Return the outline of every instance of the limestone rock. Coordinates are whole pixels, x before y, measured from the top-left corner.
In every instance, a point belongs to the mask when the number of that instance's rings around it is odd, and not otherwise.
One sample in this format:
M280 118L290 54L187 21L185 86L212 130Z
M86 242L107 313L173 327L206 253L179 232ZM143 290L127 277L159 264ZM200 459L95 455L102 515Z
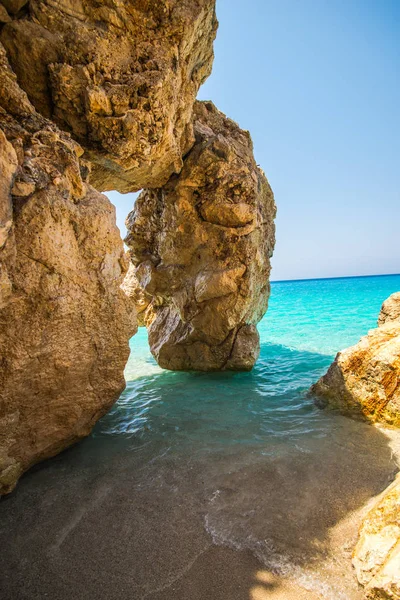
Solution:
M10 20L12 20L4 6L0 4L0 23L7 23L12 21Z
M378 320L378 326L391 322L400 320L400 292L398 292L393 294L383 303Z
M353 562L359 582L365 587L365 600L391 599L400 600L400 473L394 482L380 497L363 522L358 542L353 555Z
M15 173L18 165L17 158L14 148L7 140L3 132L0 129L0 249L3 247L7 240L12 223L12 211L11 190Z
M124 192L163 185L173 172L180 172L183 157L194 142L191 120L193 105L199 87L210 73L213 59L212 44L216 33L215 0L136 0L99 2L95 0L30 0L28 15L4 26L0 37L19 82L38 111L55 121L64 130L69 131L85 150L86 156L93 164L91 183L99 190L115 189ZM18 0L8 0L3 4L15 7L24 4Z
M126 240L141 288L151 299L152 322L148 323L150 347L160 366L174 370L196 370L251 369L258 355L259 343L256 325L268 308L270 261L274 246L274 219L276 211L272 191L265 176L255 163L250 136L208 102L196 102L194 124L196 143L184 160L184 166L179 176L173 176L163 188L143 192L137 200L133 211L127 218L128 235Z
M152 298L140 286L136 274L135 266L130 262L128 257L129 264L129 268L121 286L126 295L131 298L136 310L137 320L138 326L146 326L146 324L150 324L154 320L154 316L151 303Z
M28 2L30 0L1 0L1 3L9 13L14 15L18 13Z
M129 352L128 341L135 328L134 308L120 285L128 267L116 222L115 210L108 200L87 184L85 165L79 163L81 148L46 119L37 114L18 85L6 61L4 52L0 50L0 168L2 176L0 190L0 232L2 242L0 252L0 494L11 491L20 475L33 464L56 453L89 433L98 418L104 414L118 397L124 386L123 372Z
M372 330L354 346L339 352L326 374L311 388L311 392L317 396L317 404L323 407L328 405L339 410L343 413L381 422L391 426L400 426L400 320L398 316L400 294L394 294L383 305L379 319L380 326L376 329Z

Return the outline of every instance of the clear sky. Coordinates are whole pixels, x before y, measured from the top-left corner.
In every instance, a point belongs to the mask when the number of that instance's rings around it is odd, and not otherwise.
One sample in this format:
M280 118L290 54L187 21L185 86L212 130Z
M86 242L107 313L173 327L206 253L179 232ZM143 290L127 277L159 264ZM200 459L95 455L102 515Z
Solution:
M266 173L274 192L278 208L276 249L273 260L272 280L400 272L400 0L217 0L217 13L220 24L216 42L213 74L200 90L199 99L210 99L225 113L251 132L257 161ZM133 195L107 194L117 206L119 227L124 231L123 221L133 203Z

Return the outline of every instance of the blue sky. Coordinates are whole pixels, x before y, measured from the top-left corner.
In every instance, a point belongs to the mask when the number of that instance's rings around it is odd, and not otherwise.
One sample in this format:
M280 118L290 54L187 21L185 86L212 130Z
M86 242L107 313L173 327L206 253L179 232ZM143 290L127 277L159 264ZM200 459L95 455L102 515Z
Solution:
M278 208L276 249L273 260L272 280L400 272L400 2L387 0L246 0L217 0L217 12L220 25L215 46L215 61L212 75L200 90L199 99L212 99L217 107L251 132L257 161L266 173L274 192ZM117 206L119 227L124 231L124 220L133 203L133 195L107 194Z

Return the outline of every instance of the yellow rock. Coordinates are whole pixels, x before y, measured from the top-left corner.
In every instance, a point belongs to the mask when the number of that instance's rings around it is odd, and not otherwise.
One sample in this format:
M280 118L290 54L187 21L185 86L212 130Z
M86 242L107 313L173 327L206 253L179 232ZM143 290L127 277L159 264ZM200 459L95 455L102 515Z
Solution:
M197 141L186 157L180 175L171 177L164 187L142 192L127 220L128 235L126 240L137 275L137 282L145 296L147 307L152 307L151 320L147 319L150 347L160 366L174 370L250 370L259 355L259 337L255 326L267 310L269 294L270 259L275 243L274 221L276 210L273 193L264 174L255 162L250 135L222 113L210 102L195 102L193 125ZM143 310L142 294L136 294L138 312Z
M396 479L379 498L364 520L360 532L360 536L353 557L353 562L359 582L365 586L365 598L369 600L387 599L400 600L400 473Z
M311 392L317 396L317 404L323 407L330 406L345 414L362 417L375 422L381 422L391 426L400 427L400 292L391 296L383 305L379 318L379 327L371 331L354 346L339 352L326 374L311 388Z

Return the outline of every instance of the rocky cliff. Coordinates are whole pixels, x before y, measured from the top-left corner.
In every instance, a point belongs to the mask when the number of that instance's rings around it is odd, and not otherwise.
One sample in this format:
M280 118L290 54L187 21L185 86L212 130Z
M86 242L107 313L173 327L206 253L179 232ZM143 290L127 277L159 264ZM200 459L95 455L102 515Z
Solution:
M120 287L128 265L115 221L115 211L109 201L86 182L87 168L78 160L83 150L70 137L36 112L25 94L19 87L7 61L4 50L0 47L0 167L1 171L0 208L0 377L0 493L9 492L23 471L39 460L54 454L90 432L97 419L107 411L124 387L123 369L129 354L128 340L135 330L134 308Z
M358 344L339 353L325 375L311 388L311 392L316 395L318 405L322 407L330 406L345 414L396 427L400 427L400 293L394 293L383 303L378 320L378 328L370 331ZM365 600L398 600L400 596L400 474L378 499L364 520L360 532L360 536L352 558L358 580L365 587Z
M275 208L269 184L254 162L249 135L209 104L194 104L198 88L211 71L216 30L215 0L41 0L0 0L0 351L0 494L11 491L19 476L35 462L52 455L89 433L97 419L111 406L124 386L123 370L129 353L128 342L136 327L136 306L140 323L149 325L153 351L160 363L171 368L251 368L258 353L258 336L255 326L267 306ZM130 221L131 267L123 283L129 264L115 221L114 209L100 191L115 189L124 192L146 188Z
M393 426L400 426L400 293L392 295L383 305L378 320L379 327L371 331L354 346L339 352L326 374L311 388L311 392L317 396L317 404L323 407L328 405L346 414L384 423Z
M365 587L365 600L385 600L390 599L395 600L400 598L400 473L396 479L378 499L364 521L360 531L360 536L353 557L353 562L359 582Z
M95 0L30 0L10 21L4 25L0 37L19 82L37 111L56 122L63 130L69 131L85 150L85 155L92 163L91 185L102 191L115 189L124 192L163 185L173 172L180 172L183 157L194 142L191 121L193 105L199 86L211 72L213 56L213 41L216 31L215 0L108 0L102 3Z
M259 338L256 325L268 308L270 262L275 242L274 218L276 210L272 191L265 176L255 163L250 136L208 102L197 102L194 111L193 126L197 141L185 158L181 174L173 176L163 188L143 191L127 220L128 234L126 240L136 271L136 277L144 295L138 298L138 312L145 310L144 320L148 327L151 350L160 365L171 370L247 370L252 368L259 353Z
M378 320L378 326L384 325L386 323L400 321L400 291L391 295L382 305Z

